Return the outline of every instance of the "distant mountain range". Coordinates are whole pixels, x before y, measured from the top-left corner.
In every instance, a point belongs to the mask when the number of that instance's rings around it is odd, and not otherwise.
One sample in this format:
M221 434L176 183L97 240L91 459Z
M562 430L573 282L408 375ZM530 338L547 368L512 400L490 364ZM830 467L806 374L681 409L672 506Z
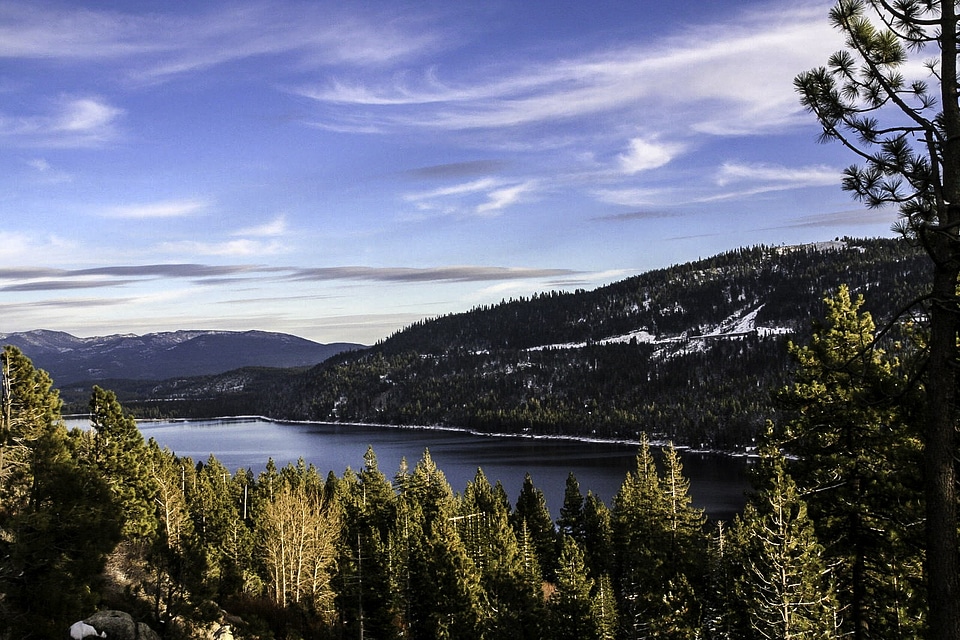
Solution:
M79 338L64 332L37 330L27 332L0 334L0 345L12 345L21 349L33 362L36 367L46 370L58 386L107 380L161 380L217 374L248 366L283 368L308 367L316 365L336 354L365 347L359 344L347 343L322 344L287 334L258 331L233 332L227 331L179 331L147 334L141 336L128 334L99 337Z
M418 322L366 350L338 354L307 370L249 368L196 378L179 378L151 384L114 384L125 406L148 417L206 417L255 413L280 419L452 426L486 432L633 438L640 432L688 445L733 449L750 443L778 412L773 393L788 382L791 365L786 341L808 341L813 322L825 314L823 299L845 283L855 295L861 293L879 326L894 317L906 302L918 298L929 279L930 265L923 251L899 239L847 239L804 246L744 248L697 261L655 270L589 291L549 292Z

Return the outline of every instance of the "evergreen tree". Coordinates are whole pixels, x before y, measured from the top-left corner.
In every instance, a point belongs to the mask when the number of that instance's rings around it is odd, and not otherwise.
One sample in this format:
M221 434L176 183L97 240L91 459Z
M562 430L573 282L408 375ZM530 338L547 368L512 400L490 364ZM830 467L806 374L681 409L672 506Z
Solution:
M560 534L573 537L578 542L583 543L585 534L584 511L584 498L581 492L579 483L574 473L570 472L567 478L565 487L564 500L557 523L557 528Z
M187 487L187 506L191 516L193 536L191 542L202 560L206 571L201 584L195 585L195 591L203 585L206 597L213 598L217 594L224 596L235 592L242 587L243 571L252 564L253 533L242 519L242 485L234 482L230 473L212 454L206 464L197 464L194 484Z
M733 627L739 626L737 637L770 640L788 638L799 640L840 638L838 622L841 615L834 596L822 548L818 541L804 501L800 497L796 486L786 470L782 456L774 448L766 447L761 451L762 464L766 466L767 484L752 497L741 518L737 518L731 538L741 545L728 556L727 563L736 567L728 572L734 576L733 596L726 601L734 608L728 619Z
M556 640L597 640L601 637L597 605L593 598L594 581L588 577L583 552L578 543L571 536L563 536L561 540L562 549L559 557L555 589L548 601L548 608L550 616L550 637Z
M788 416L778 442L799 458L793 473L810 509L835 570L845 629L859 640L875 637L910 638L918 636L925 615L917 522L922 519L922 497L917 470L921 465L921 444L915 429L917 408L899 361L873 345L875 328L870 313L860 311L864 299L852 300L846 286L826 300L827 318L815 326L810 345L789 347L797 363L794 382L779 395Z
M516 502L514 511L510 517L510 522L516 534L525 528L532 540L537 553L537 559L544 578L549 581L553 578L557 560L557 551L558 537L543 492L534 485L531 475L526 473L522 488Z
M121 512L102 476L77 463L60 416L60 401L49 377L13 346L0 351L0 405L0 556L0 636L5 632L19 638L54 637L97 602L95 579L104 566L105 559L120 539Z
M482 634L481 622L482 590L478 572L460 538L453 521L456 516L455 501L452 491L443 474L436 466L427 450L410 475L401 470L398 479L400 485L397 534L402 564L394 569L398 590L395 609L404 615L398 624L414 639L449 638L476 638Z
M389 544L396 519L396 497L390 482L379 468L375 452L370 446L365 453L363 468L358 475L348 469L338 486L337 499L341 505L344 520L338 566L338 608L345 625L345 634L351 637L362 635L377 638L388 638L394 631L395 614L391 601Z
M645 436L638 452L636 469L629 473L614 500L612 519L615 582L624 635L628 638L658 637L695 638L700 632L701 623L700 598L696 591L701 582L704 569L701 564L705 553L702 512L690 506L678 459L668 458L669 469L665 478L660 476Z
M595 582L593 595L594 601L594 614L596 621L600 640L616 640L620 623L616 604L616 598L611 577L608 573L603 573Z
M814 114L821 125L823 140L838 140L864 163L845 170L841 186L870 207L897 206L901 216L897 229L923 247L932 267L925 314L929 329L929 342L922 374L924 400L923 441L923 471L926 517L927 594L931 634L939 640L960 640L960 542L958 512L958 364L960 253L960 93L958 89L958 63L960 59L960 23L956 3L913 0L889 1L839 0L829 15L832 25L844 35L845 48L830 56L827 65L801 74L794 80L803 105ZM925 80L905 71L923 66L930 72Z
M91 425L95 434L91 463L103 476L121 507L124 517L123 533L126 538L143 539L152 535L155 530L154 503L156 489L150 477L146 464L147 452L146 445L134 419L125 413L114 392L94 386L89 404Z
M600 497L589 491L584 501L583 519L584 525L584 543L587 566L593 576L598 576L609 574L612 569L612 560L613 556L611 514L609 509Z
M508 520L508 513L501 494L492 487L479 468L476 476L467 486L460 501L459 513L454 520L469 556L479 571L485 598L484 614L485 638L491 640L499 638L507 639L536 638L541 637L542 610L541 582L539 572L529 571L524 563L518 540Z
M180 459L167 449L161 449L152 438L148 443L147 469L156 488L157 534L150 553L150 562L155 571L156 581L154 589L154 619L159 623L165 623L180 614L189 604L189 585L199 582L193 577L202 575L203 569L194 541L193 524L188 506L186 489L189 475L191 485L195 474L193 465L189 458Z

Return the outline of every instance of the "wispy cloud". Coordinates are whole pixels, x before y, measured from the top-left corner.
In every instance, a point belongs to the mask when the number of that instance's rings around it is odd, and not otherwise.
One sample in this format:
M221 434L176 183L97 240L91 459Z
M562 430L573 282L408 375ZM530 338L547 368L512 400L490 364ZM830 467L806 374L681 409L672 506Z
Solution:
M524 195L535 191L537 183L533 180L493 190L489 192L487 201L477 206L476 209L477 213L486 214L497 212L522 200Z
M406 194L403 199L415 205L419 211L439 213L443 215L458 214L466 214L489 215L494 214L520 201L527 195L536 191L538 184L533 180L518 181L487 177L437 188L432 190Z
M634 174L663 166L670 162L683 148L681 144L664 143L654 138L634 138L630 142L628 151L618 156L620 167L626 174Z
M894 209L855 209L807 215L785 220L783 224L765 228L772 229L850 227L875 227L879 225L890 226L898 219L898 212Z
M238 236L271 237L284 235L287 231L287 220L285 215L278 215L272 220L261 225L243 228L232 233L233 236Z
M820 186L835 185L839 183L840 169L824 166L790 167L767 164L751 164L729 162L722 164L715 177L716 185L724 186L737 183L771 183L779 185L800 186Z
M101 213L104 217L130 219L171 218L187 217L196 215L202 212L208 207L208 203L201 200L188 199L186 200L169 200L156 202L115 206L104 209Z
M339 267L300 269L289 277L294 280L315 281L346 280L405 283L454 282L501 281L511 280L548 278L572 275L579 272L563 269L541 269L473 266L453 266L429 268L381 268L353 266L349 267Z
M292 53L298 56L299 65L381 65L440 47L443 40L422 22L404 16L400 10L364 13L325 5L299 4L279 5L267 2L248 1L231 5L229 12L218 8L177 15L161 11L145 13L9 4L0 5L0 58L77 61L110 61L121 64L130 78L146 82L155 82L252 57Z
M554 279L580 276L583 272L567 269L456 265L425 268L348 266L326 267L268 267L254 264L212 265L193 263L173 263L169 264L120 265L71 270L27 267L0 269L0 291L32 291L100 288L125 285L136 282L160 280L189 280L197 284L256 279L324 282L341 280L387 283L483 282Z
M644 210L640 211L634 211L622 213L603 215L592 218L593 221L606 222L623 222L642 221L675 217L680 214L659 210Z
M327 106L328 119L349 121L360 110L364 120L385 130L409 127L454 130L514 127L572 120L604 113L619 113L626 117L643 112L651 128L715 135L743 134L774 129L796 123L801 113L790 81L797 72L818 64L841 43L823 18L823 6L779 8L776 23L766 11L731 16L729 23L695 26L651 44L595 51L581 56L524 64L521 59L493 67L450 70L445 80L433 66L420 74L393 75L379 84L368 81L340 79L324 85L300 88L297 92Z
M14 145L59 148L94 147L114 140L118 137L117 123L124 111L95 96L61 98L46 114L14 114L0 112L0 138Z
M604 203L632 207L641 207L656 206L668 194L668 190L657 188L642 188L625 187L617 188L594 189L592 193L598 200Z
M273 255L285 252L285 246L281 242L273 240L268 242L246 238L237 238L237 239L219 242L185 241L161 243L160 248L164 251L177 254L228 257L251 257Z
M0 291L13 292L25 292L90 289L122 286L135 281L127 280L109 279L111 280L43 280L0 286Z

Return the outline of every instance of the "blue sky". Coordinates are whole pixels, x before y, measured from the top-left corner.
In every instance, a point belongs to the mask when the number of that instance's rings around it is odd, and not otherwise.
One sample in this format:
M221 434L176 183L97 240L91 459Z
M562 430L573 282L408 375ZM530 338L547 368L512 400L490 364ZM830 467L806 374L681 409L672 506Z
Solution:
M855 160L838 145L817 144L818 126L801 108L791 85L795 74L822 64L843 43L826 21L831 2L777 1L424 2L164 1L0 2L0 333L46 328L83 336L191 329L284 331L319 341L374 342L419 319L549 290L591 289L644 271L755 244L793 244L853 236L891 235L892 211L866 212L839 189L839 171Z

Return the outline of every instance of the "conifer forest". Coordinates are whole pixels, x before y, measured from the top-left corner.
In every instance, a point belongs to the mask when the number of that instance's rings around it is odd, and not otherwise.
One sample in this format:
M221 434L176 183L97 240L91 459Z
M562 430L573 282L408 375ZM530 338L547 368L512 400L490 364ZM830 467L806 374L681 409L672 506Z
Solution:
M844 286L827 303L828 313L805 345L789 345L795 377L779 391L784 419L769 423L759 455L754 491L744 512L731 522L710 522L693 504L676 449L639 444L634 468L609 504L582 490L571 473L560 512L552 515L529 475L515 498L479 471L466 487L452 488L428 453L396 470L380 470L374 449L367 450L361 470L326 475L305 462L278 469L270 460L261 474L225 468L215 457L196 462L146 441L113 392L95 387L89 400L90 428L66 431L54 382L13 346L2 351L3 399L0 447L0 604L4 638L62 637L71 623L104 606L127 611L169 638L202 637L203 629L230 620L236 638L916 638L926 624L922 534L923 497L916 473L921 446L916 434L920 397L911 383L910 353L922 338L907 327L884 348L858 358L877 333L870 315Z
M94 386L83 401L90 428L66 430L62 399L51 377L14 346L0 353L0 640L67 637L70 625L100 609L124 610L166 639L205 638L227 623L235 638L426 640L570 639L797 640L960 640L960 552L957 462L960 246L960 17L953 2L839 0L828 17L846 43L824 66L795 76L800 103L822 128L822 141L841 143L861 164L844 170L841 186L867 207L898 206L900 239L840 243L854 251L789 251L760 246L632 278L591 292L549 293L418 323L362 353L342 354L307 371L256 373L240 395L218 397L208 410L257 408L260 415L306 419L455 425L482 431L621 437L638 433L637 462L609 503L583 491L571 473L560 513L552 513L530 476L515 497L479 470L465 487L451 487L428 451L394 469L381 469L371 448L359 468L336 475L302 461L280 468L268 460L262 473L228 469L214 457L194 461L144 439L117 392ZM730 521L711 521L694 505L676 448L652 446L653 440L742 452L748 445L758 460L746 508ZM743 331L736 341L721 342L699 333L704 310L729 318L750 309L755 321L790 332ZM169 407L187 408L216 384L178 381ZM929 54L927 81L906 79L911 53ZM642 340L613 341L631 335L684 336L673 351ZM661 298L654 283L678 285L683 300ZM136 397L141 416L162 406ZM786 308L803 318L802 326L788 322Z

